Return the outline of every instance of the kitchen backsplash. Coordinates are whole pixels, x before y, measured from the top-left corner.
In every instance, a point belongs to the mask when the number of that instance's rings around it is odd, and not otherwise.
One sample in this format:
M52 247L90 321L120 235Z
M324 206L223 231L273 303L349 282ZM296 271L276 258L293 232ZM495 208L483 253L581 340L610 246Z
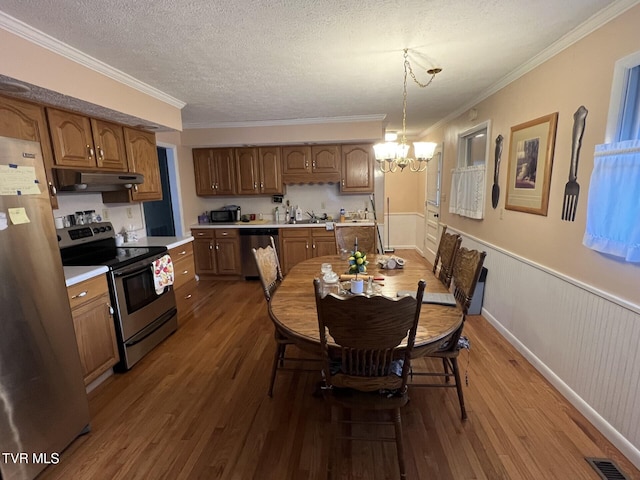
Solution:
M143 209L141 203L122 204L103 204L101 193L58 193L58 200L59 208L53 211L54 217L64 216L75 213L77 211L95 210L97 215L101 216L103 221L110 221L113 225L117 233L127 229L128 225L134 225L136 231L140 237L146 236Z
M261 213L265 220L274 220L274 210L277 205L280 211L280 220L284 223L284 210L288 199L292 207L299 206L303 212L313 212L317 215L327 214L338 221L340 209L343 208L348 212L364 211L366 207L370 214L369 218L373 219L373 211L369 194L355 195L340 195L338 184L323 184L321 185L289 185L282 204L274 204L271 196L252 197L248 196L226 197L198 197L201 211L185 214L185 231L188 235L190 226L197 223L197 216L207 211L221 208L226 205L239 205L243 214L255 213L257 219ZM79 211L94 210L101 216L103 221L110 221L117 232L127 230L129 225L133 225L139 238L146 236L146 225L142 203L120 204L103 204L101 193L58 193L59 208L53 211L54 217L65 216ZM382 222L384 199L375 196L378 221ZM376 191L383 191L382 180L376 177Z
M247 196L201 199L202 211L219 209L226 205L240 205L242 214L256 214L256 218L262 213L265 220L274 220L274 208L278 206L281 213L281 220L283 220L286 201L289 200L291 207L299 206L303 212L314 212L317 216L325 213L338 220L340 209L344 208L347 212L368 209L373 220L373 214L369 194L355 195L341 195L337 184L323 184L321 185L289 185L282 204L273 203L271 196L251 197ZM382 216L383 199L375 197L378 217ZM309 218L305 213L304 217Z

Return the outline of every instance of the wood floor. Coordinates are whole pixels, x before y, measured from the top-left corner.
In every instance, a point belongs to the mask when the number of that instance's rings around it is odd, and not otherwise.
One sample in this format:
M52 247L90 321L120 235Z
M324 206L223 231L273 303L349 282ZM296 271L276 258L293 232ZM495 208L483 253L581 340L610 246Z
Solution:
M90 394L92 431L74 442L61 456L60 464L49 467L38 480L109 479L256 479L293 480L326 478L327 453L324 443L328 417L322 400L313 394L320 375L316 372L281 372L277 378L273 400L266 395L271 361L275 346L272 328L258 282L201 282L194 296L192 313L182 314L178 331L127 373L114 375ZM462 423L455 389L411 389L411 400L403 414L408 479L458 480L463 479L565 479L569 480L600 479L583 457L606 457L615 460L628 477L640 479L640 473L571 406L479 315L468 318L465 331L471 342L470 357L464 351L459 358L463 372L468 362L469 386L464 388L468 419ZM394 445L362 442L342 445L337 477L344 479L399 479ZM412 261L420 261L413 252L401 252Z

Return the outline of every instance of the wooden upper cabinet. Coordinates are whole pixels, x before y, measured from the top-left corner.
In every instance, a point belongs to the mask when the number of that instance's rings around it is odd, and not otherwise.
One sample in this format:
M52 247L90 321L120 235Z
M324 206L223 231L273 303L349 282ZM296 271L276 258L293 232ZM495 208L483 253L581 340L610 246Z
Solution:
M336 174L340 174L340 145L317 145L312 147L312 173Z
M314 146L290 146L282 147L283 175L283 183L336 183L340 181L340 145L316 145Z
M361 145L342 145L342 179L340 187L341 193L370 193L374 191L374 170L375 166L374 157L371 145L367 144Z
M155 136L155 134L150 132L124 127L124 134L129 171L142 174L144 175L144 182L140 185L135 186L130 192L132 201L149 201L162 200L162 189Z
M307 146L286 146L282 148L283 175L300 174L307 174L311 173L311 147Z
M229 148L223 148L221 149L213 149L212 155L214 179L215 181L217 195L233 195L237 193L235 174L235 164L233 152L233 149Z
M91 124L95 150L95 154L97 165L100 168L121 171L127 171L127 165L123 126L101 120L91 119Z
M242 195L255 194L279 194L283 193L283 189L281 171L281 160L279 147L263 147L261 148L239 148L235 149L237 189L237 193Z
M259 150L260 184L260 192L264 194L284 194L284 189L282 179L282 168L281 151L280 147L261 147Z
M196 188L196 194L201 196L220 195L236 195L235 161L232 148L227 148L213 149L207 148L196 148L192 150L193 157Z
M259 187L260 181L260 177L258 155L258 148L235 148L236 185L238 194L243 195L257 194L260 193Z
M46 108L54 154L55 166L89 169L99 168L108 170L127 171L127 159L123 129L121 125L101 120L91 119L83 115L51 108Z
M44 162L46 179L48 187L50 200L53 208L57 210L58 206L55 187L53 185L53 178L51 168L53 165L53 156L45 116L44 107L37 105L10 98L0 96L0 136L38 142L40 143Z
M88 117L70 112L46 108L54 155L54 161L56 166L60 166L82 168L93 168L97 167L90 120Z
M201 196L208 195L214 195L215 191L213 178L215 174L210 170L213 166L211 151L211 149L200 148L198 149L193 149L192 153L194 162L194 172L195 178L196 194Z

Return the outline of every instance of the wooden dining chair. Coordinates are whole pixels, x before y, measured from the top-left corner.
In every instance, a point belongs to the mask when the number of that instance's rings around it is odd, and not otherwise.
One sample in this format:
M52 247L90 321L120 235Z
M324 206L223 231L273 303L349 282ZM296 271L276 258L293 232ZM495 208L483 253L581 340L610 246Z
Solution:
M341 226L335 225L336 254L340 254L343 249L350 252L353 251L356 239L357 237L358 247L359 250L368 254L372 254L376 253L376 244L375 227L351 225Z
M266 302L268 307L272 297L277 288L283 280L283 276L275 245L274 238L270 236L270 241L271 245L252 250L256 263ZM287 346L294 343L284 332L273 319L270 309L267 309L275 329L274 336L276 343L276 349L273 361L268 395L272 398L276 375L278 370L299 370L296 368L287 367L290 362L318 362L320 359L311 359L285 356Z
M411 386L428 387L456 387L461 411L461 417L464 421L467 417L458 363L458 358L461 347L460 341L467 313L481 272L486 253L461 247L457 253L453 267L453 274L454 296L463 313L462 323L450 340L440 349L424 356L435 358L442 358L444 372L412 372ZM413 382L413 376L444 377L444 383L423 383ZM454 379L454 383L449 382L452 376Z
M418 284L416 299L410 296L390 298L379 295L370 297L365 295L341 296L329 294L322 298L320 280L314 279L324 382L323 393L331 408L331 432L329 444L329 455L328 472L331 479L334 471L336 443L338 439L361 440L375 440L367 437L342 436L340 430L340 410L361 410L390 411L392 420L375 424L393 425L395 437L377 437L379 441L395 441L401 478L406 479L403 449L401 408L408 403L407 384L411 353L415 340L425 283L422 279ZM404 340L407 347L398 348ZM348 424L369 422L357 422L352 419Z
M434 261L433 272L445 286L446 288L450 288L451 283L453 266L454 264L456 255L460 247L462 239L460 235L456 234L446 233L447 228L446 224L443 228L439 244Z

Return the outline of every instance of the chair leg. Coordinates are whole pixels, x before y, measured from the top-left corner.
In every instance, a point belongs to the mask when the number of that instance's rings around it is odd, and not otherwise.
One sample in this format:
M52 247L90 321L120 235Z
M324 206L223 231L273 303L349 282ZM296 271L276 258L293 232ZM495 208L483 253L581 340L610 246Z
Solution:
M273 362L269 389L268 394L269 397L273 397L273 391L278 365L284 353L283 350L284 345L277 343Z
M451 363L453 371L455 377L456 387L460 405L461 412L461 416L462 420L466 420L467 416L465 407L461 381L460 378L458 365L457 358L451 358Z
M402 431L401 416L401 412L399 408L398 408L393 411L393 419L395 434L398 461L400 473L400 477L402 480L406 480L406 474L404 458L404 451Z
M279 366L282 367L284 367L284 360L286 348L286 344L279 344L280 350Z
M449 383L450 382L449 371L449 364L447 358L442 358L444 372L446 376L445 377L445 383Z

